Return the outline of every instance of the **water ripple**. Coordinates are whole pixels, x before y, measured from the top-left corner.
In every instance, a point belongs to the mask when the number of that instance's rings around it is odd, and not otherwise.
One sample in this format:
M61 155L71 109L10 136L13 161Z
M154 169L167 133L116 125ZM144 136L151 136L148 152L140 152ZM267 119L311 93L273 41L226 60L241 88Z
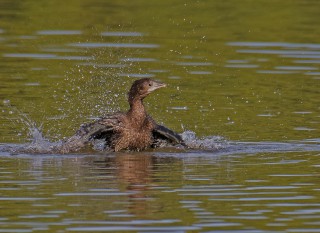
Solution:
M310 70L316 70L318 69L314 67L300 66L276 66L275 69L284 70L303 70L301 71Z
M320 60L296 60L292 62L296 63L311 64L320 64Z
M84 192L80 193L63 193L53 194L56 196L124 196L129 195L137 193L135 192L128 192L124 193L118 192L107 192L109 193L103 192L105 193L97 192Z
M210 62L177 62L176 65L183 66L211 66L214 64Z
M304 56L320 55L320 51L311 51L295 50L291 51L285 50L257 50L247 49L245 50L237 50L237 52L242 53L262 54L274 54L287 56L291 57L291 56L295 57L296 56Z
M162 226L156 227L145 227L125 226L103 226L99 227L72 227L65 229L69 231L84 232L90 232L109 231L113 232L118 231L140 231L159 232L159 231L166 232L172 232L191 231L200 230L201 228L200 227L192 226L166 226L160 227Z
M8 54L3 54L3 57L18 58L28 58L43 59L47 59L49 58L50 59L58 57L56 56L58 55L50 54L44 54L28 53L6 53Z
M38 31L37 34L40 35L78 35L82 34L82 32L77 30L41 30L43 31Z
M227 68L258 68L259 66L260 65L248 64L228 64L224 66Z
M156 48L160 47L160 46L156 44L152 44L134 43L100 43L96 42L98 43L70 43L69 46L79 47L88 48Z
M157 61L156 59L152 58L143 58L134 57L130 58L126 58L120 59L121 61L128 62L153 62Z
M138 37L143 36L143 33L137 32L126 32L120 31L118 32L102 32L101 35L103 36L107 36L111 37L115 36L124 37Z
M295 43L277 42L228 42L227 45L232 46L254 47L275 47L294 48L305 48L316 49L320 49L320 44L302 43Z

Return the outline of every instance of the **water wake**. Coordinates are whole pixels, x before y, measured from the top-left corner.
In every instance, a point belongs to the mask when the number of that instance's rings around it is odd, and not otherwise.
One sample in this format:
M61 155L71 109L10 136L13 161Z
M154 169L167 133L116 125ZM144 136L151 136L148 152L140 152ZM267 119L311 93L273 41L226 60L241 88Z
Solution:
M247 153L247 154L283 152L312 151L320 151L320 139L307 140L303 141L279 142L239 142L229 141L220 136L210 136L199 138L196 135L194 131L185 131L180 135L187 146L184 150L185 153L191 153L195 152L199 154L210 154L214 153L215 155L232 154L242 154ZM38 126L35 122L30 119L26 114L19 112L19 121L23 123L27 129L28 138L31 142L20 144L0 144L0 151L1 155L28 154L62 154L69 153L69 150L66 150L66 145L69 140L78 140L73 136L66 140L51 141L51 140L45 137L42 131L42 125ZM89 142L91 143L90 153L97 153L103 151L109 151L104 140L94 140ZM75 145L71 153L85 151L79 149L84 147L82 145L77 148L77 144L73 144ZM165 143L159 145L159 152L164 148L173 146ZM181 146L177 145L176 148L181 150Z
M52 141L44 136L42 131L42 127L40 124L39 128L36 123L32 121L24 114L21 115L21 120L28 128L28 138L30 139L30 143L16 144L0 144L0 152L4 153L15 154L62 154L69 153L69 149L66 149L66 145L72 140L78 141L75 135L66 140ZM191 131L184 131L181 135L188 149L195 149L215 151L226 148L228 144L227 140L220 136L214 136L206 137L201 139L197 138L195 133ZM90 141L92 152L108 151L104 140L94 140ZM81 151L82 145L76 148L77 144L76 143L74 148L72 148L71 152ZM158 145L160 150L168 146L173 147L165 143ZM178 149L181 149L181 146L177 146Z
M180 134L188 147L182 153L191 154L195 154L199 156L223 155L247 154L293 152L306 151L320 151L320 144L313 141L274 142L239 142L229 141L220 136L211 136L200 138L196 137L195 133L191 131L186 131ZM33 124L29 131L30 136L32 136L32 140L30 143L18 144L0 144L0 152L2 156L9 155L34 154L51 154L60 155L65 154L64 145L65 147L65 141L61 141L53 142L43 136L42 130ZM102 151L108 151L108 147L106 149L104 140L93 140L91 150L90 148L90 153L98 153ZM167 144L163 144L156 151L160 152L168 146ZM181 147L176 146L177 149L181 152ZM76 151L79 153L83 152L83 150Z

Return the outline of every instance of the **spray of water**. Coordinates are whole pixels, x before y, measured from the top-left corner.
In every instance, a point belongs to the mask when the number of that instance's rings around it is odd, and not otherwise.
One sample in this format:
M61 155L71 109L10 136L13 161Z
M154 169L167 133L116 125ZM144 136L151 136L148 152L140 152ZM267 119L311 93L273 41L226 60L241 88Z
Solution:
M181 135L182 138L186 144L190 149L197 149L214 151L226 148L228 145L228 141L224 138L220 136L210 136L201 138L197 138L195 132L191 131L184 131Z
M109 51L101 49L92 55L92 59L78 64L68 72L66 74L64 80L58 83L55 89L56 106L58 106L58 110L64 117L61 128L56 130L65 131L60 134L65 135L74 131L77 126L84 122L87 122L102 116L108 113L119 111L123 104L118 103L125 103L126 95L126 90L130 80L129 80L117 75L125 70L130 69L127 64L123 64L120 62L115 64L115 55Z
M42 124L38 124L31 119L28 115L20 111L15 107L8 104L7 107L12 114L15 114L15 120L11 122L15 124L18 122L23 125L26 130L26 135L24 136L28 139L29 143L10 145L0 146L0 152L7 152L11 154L19 154L23 153L34 154L46 154L51 153L60 154L65 152L64 150L65 140L52 141L45 136L42 131ZM189 149L198 149L215 151L226 147L228 144L226 140L221 137L217 136L206 137L201 139L197 138L194 132L190 131L184 131L181 135L186 144ZM92 143L93 145L92 149L95 151L101 151L105 149L105 141L97 140ZM159 144L160 147L165 147L170 146L165 143L163 144Z
M17 136L25 138L29 143L16 144L12 145L5 145L0 147L0 151L3 152L3 151L15 154L16 153L52 153L53 149L57 147L61 143L56 142L52 142L47 138L43 135L42 128L42 123L38 124L31 119L27 114L22 112L16 107L10 105L10 101L6 101L5 106L8 112L12 117L7 119L14 125L18 124L22 126L20 130L17 134Z

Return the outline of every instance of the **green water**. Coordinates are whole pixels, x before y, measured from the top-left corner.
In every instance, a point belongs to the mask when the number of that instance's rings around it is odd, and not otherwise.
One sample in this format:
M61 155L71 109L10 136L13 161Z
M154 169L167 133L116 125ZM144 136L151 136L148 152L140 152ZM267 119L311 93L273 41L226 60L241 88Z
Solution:
M0 1L0 232L104 232L108 231L161 232L319 232L319 136L320 26L320 2L308 0L260 1L97 1ZM79 125L107 113L128 108L126 93L133 80L140 77L150 77L167 83L168 87L160 90L145 100L148 111L156 121L180 133L191 130L200 138L194 144L221 149L180 151L174 149L137 153L111 153L95 152L76 155L33 155L19 149L32 139L28 131L35 126L40 127L46 138L56 141L72 135ZM221 146L213 135L225 138ZM9 146L16 149L14 154L5 150Z

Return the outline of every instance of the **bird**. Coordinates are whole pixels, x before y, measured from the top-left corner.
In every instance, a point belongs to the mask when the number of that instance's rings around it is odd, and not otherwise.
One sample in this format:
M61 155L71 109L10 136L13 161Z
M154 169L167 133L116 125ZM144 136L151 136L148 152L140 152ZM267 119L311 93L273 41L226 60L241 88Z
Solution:
M156 147L163 142L173 145L179 144L185 147L187 146L180 135L172 130L162 125L156 123L156 122L151 116L147 114L145 107L143 103L144 98L156 90L167 86L166 84L149 78L143 78L134 81L128 93L128 101L130 108L125 112L118 112L104 116L93 122L81 125L77 132L63 143L61 151L65 153L72 151L77 151L96 140L97 139L103 139L106 147L116 152L123 150L141 151L152 147Z

